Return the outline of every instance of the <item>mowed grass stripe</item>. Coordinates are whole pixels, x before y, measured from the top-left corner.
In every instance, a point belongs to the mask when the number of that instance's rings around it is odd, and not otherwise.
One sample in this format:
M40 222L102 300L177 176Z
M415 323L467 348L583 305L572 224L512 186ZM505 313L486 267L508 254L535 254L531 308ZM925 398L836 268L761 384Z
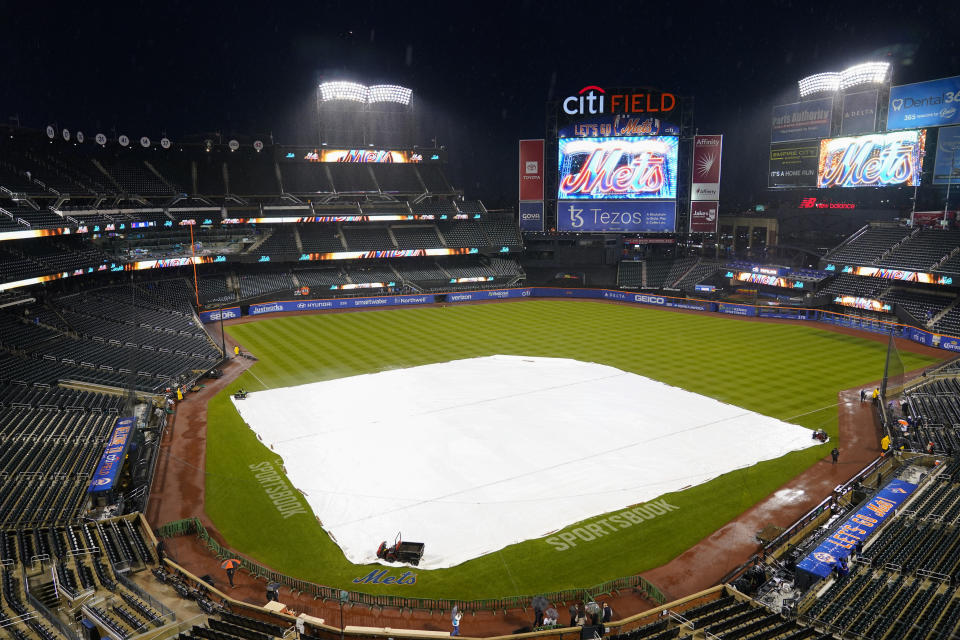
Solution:
M807 326L749 322L734 318L677 313L658 309L562 300L529 301L455 307L409 308L348 313L266 318L227 329L233 336L260 361L211 402L208 413L207 460L207 511L231 546L284 573L328 585L372 592L442 597L481 598L586 586L662 565L753 505L828 452L832 443L732 472L691 489L662 497L679 509L560 552L542 539L528 541L450 569L418 572L417 584L411 586L352 584L375 568L350 565L311 514L282 518L249 469L249 465L277 459L246 427L228 399L235 388L261 389L253 373L272 388L465 358L497 354L562 357L606 364L781 419L790 419L820 407L830 407L791 420L808 428L823 428L835 438L837 391L873 381L882 375L885 344ZM385 495L414 462L398 458L390 469L364 469L382 477ZM930 364L931 359L902 353L906 370ZM371 398L371 402L403 403L403 398ZM590 486L579 489L580 499L589 499ZM487 523L464 521L462 527L484 527ZM636 398L637 416L642 414L644 398ZM584 425L583 438L590 438L590 425ZM566 528L597 522L602 516ZM371 538L371 551L380 542Z

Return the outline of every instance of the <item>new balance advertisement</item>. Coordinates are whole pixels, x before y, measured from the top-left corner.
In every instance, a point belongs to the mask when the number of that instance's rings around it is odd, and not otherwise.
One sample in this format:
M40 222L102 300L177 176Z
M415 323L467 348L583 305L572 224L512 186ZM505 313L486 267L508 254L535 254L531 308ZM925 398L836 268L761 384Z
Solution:
M919 186L925 147L925 130L915 130L842 138L821 140L818 168L817 183L818 188L849 187Z
M830 136L833 108L833 97L775 106L773 110L771 125L771 142L775 143L811 139L825 138Z
M892 130L942 126L960 124L960 75L924 82L891 87L887 119L887 129Z
M783 188L812 187L816 186L819 152L819 142L808 142L771 144L769 161L768 188Z
M932 181L934 185L960 184L960 126L940 128L938 139L934 164Z
M722 135L697 135L694 140L693 163L693 180L691 190L691 201L715 201L719 199L722 146Z
M840 133L845 136L872 133L877 130L876 125L878 94L878 90L867 91L848 94L843 97Z
M544 197L544 139L519 140L519 201L543 201Z
M617 233L675 232L676 201L622 201L574 200L560 200L557 204L557 227L558 231L581 232Z
M678 138L670 136L648 136L650 137L562 139L558 141L559 155L559 199L676 199Z
M534 232L542 232L544 229L544 204L542 200L538 202L519 202L519 228L521 231Z
M690 227L690 233L717 233L718 225L718 201L691 202Z

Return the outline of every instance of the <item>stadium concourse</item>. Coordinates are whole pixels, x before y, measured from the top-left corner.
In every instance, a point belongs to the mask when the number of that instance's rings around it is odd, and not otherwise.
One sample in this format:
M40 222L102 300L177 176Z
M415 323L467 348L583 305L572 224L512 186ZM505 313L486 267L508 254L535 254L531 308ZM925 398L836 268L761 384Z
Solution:
M860 388L839 392L839 435L843 452L840 464L832 465L828 456L759 503L670 562L643 574L671 600L685 597L716 586L761 549L756 535L769 526L788 527L838 487L851 479L880 454L879 427L871 402L860 402ZM224 377L212 381L179 404L161 447L162 457L147 516L154 526L197 515L212 537L222 545L227 544L203 510L204 496L204 452L207 402L252 365L251 359L233 358L223 367ZM345 624L351 625L449 631L449 612L373 607L353 603L344 612ZM461 634L481 636L511 633L531 625L532 613L528 607L502 610L473 611L463 620ZM165 539L170 556L195 575L210 575L220 585L220 561L202 540L191 535ZM279 599L292 610L331 621L338 619L339 603L321 600L284 588ZM633 589L605 596L619 618L637 614L656 606ZM255 605L263 601L265 582L241 571L235 577L237 588L227 594ZM898 348L941 358L944 353L906 340L897 340ZM829 330L884 341L885 337L833 326ZM256 316L225 320L226 326L256 321ZM784 322L757 318L740 318L745 322ZM227 347L243 347L227 335ZM294 314L338 313L334 311L301 311ZM679 309L675 313L697 313Z

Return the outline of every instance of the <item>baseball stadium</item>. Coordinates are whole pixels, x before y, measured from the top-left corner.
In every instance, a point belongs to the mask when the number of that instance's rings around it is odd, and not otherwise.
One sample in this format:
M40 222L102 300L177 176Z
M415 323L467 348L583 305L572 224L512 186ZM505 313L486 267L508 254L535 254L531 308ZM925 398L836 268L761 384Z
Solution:
M639 85L569 87L547 102L544 128L517 142L513 207L489 206L451 178L457 150L419 139L418 88L343 77L316 84L316 145L286 145L258 135L153 136L9 124L0 138L0 636L15 640L251 640L469 637L782 640L817 638L944 640L960 636L960 362L960 231L949 205L960 135L952 113L907 113L917 92L959 80L896 77L887 61L864 60L845 70L801 78L770 108L768 185L751 210L727 208L720 196L724 136L699 134L690 95Z

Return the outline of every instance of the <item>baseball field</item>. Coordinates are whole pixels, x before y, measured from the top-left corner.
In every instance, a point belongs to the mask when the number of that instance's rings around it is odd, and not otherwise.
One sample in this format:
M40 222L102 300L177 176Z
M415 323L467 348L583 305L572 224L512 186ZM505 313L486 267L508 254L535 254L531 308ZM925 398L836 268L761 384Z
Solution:
M695 544L826 455L836 442L838 391L867 384L883 375L886 343L805 325L756 322L728 317L586 301L526 300L511 303L413 308L266 318L229 327L228 332L259 361L209 404L206 463L206 511L232 548L282 573L321 584L367 592L426 597L489 598L585 587L659 566ZM402 583L376 584L364 579L376 570L398 578L409 569L351 564L283 474L282 461L247 428L228 395L241 387L253 392L382 371L492 355L516 355L572 359L608 365L799 426L825 429L832 441L722 475L705 483L662 496L624 512L601 513L542 538L528 540L450 568L431 570L412 569ZM383 493L403 481L405 470L424 461L398 458L391 464L364 470L382 478ZM905 371L932 364L932 358L902 352ZM729 437L741 447L752 446L732 428ZM403 403L401 398L370 398L370 402ZM590 424L583 424L583 437L590 438ZM637 398L637 411L642 413L644 398ZM464 528L478 525L464 520ZM589 485L579 495L589 496Z

